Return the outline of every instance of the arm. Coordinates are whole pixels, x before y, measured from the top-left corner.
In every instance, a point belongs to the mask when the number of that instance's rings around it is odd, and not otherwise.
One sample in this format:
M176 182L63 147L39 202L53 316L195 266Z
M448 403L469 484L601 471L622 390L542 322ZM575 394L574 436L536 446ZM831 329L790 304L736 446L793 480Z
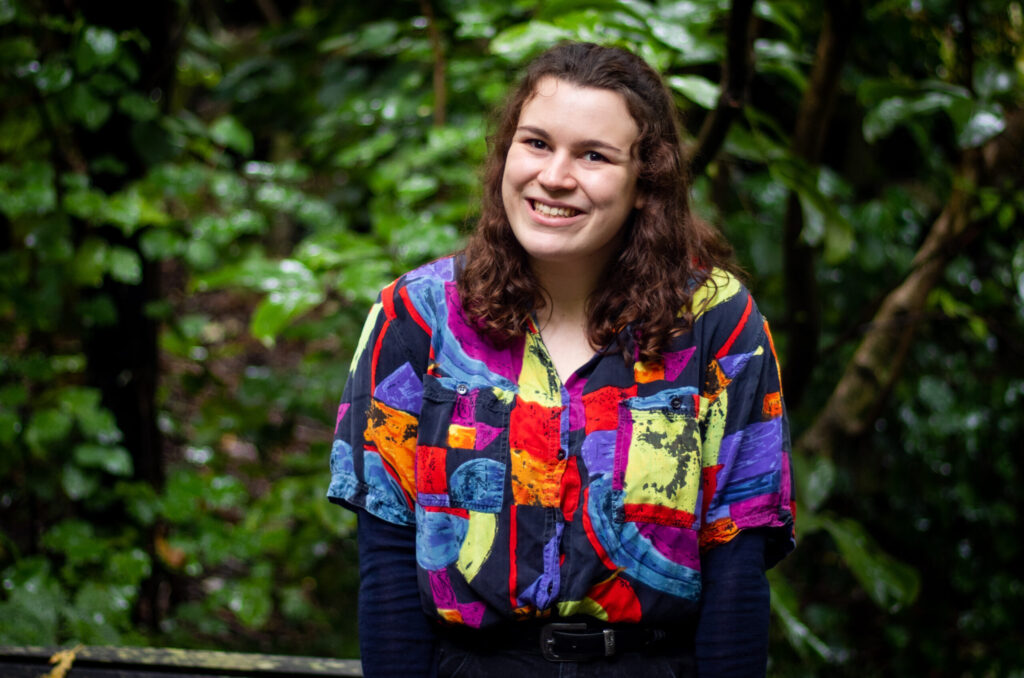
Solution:
M765 675L768 649L770 593L765 573L765 536L756 530L742 532L733 539L708 551L702 558L703 590L696 635L696 658L699 678L746 678Z
M421 609L417 579L415 555L415 527L388 523L365 511L358 511L358 537L360 564L359 619L360 648L365 678L404 678L427 677L435 674L435 637L428 619Z

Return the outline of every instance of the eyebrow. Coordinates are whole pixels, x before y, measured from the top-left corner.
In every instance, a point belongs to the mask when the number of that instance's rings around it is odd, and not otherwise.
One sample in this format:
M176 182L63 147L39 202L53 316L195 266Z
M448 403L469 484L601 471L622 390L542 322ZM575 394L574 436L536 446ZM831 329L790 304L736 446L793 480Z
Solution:
M577 146L591 148L599 148L609 150L616 153L622 153L622 150L616 146L597 139L585 139L576 143ZM532 126L519 126L516 131L530 133L546 139L550 138L549 134L541 128Z

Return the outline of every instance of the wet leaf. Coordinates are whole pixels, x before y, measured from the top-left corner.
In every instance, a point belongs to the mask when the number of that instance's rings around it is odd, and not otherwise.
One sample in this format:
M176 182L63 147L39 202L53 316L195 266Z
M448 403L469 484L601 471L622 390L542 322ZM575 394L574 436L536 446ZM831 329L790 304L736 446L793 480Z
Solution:
M916 599L920 585L919 575L914 569L885 553L869 535L861 524L851 519L838 519L822 518L821 525L833 538L843 556L845 562L874 603L884 610L894 612L910 604Z
M229 115L225 115L215 121L210 128L210 135L214 142L231 149L244 156L251 155L253 150L253 138L251 132L243 126L236 117Z
M693 75L673 76L668 79L669 85L695 103L707 109L712 109L716 106L719 94L719 86L704 77Z

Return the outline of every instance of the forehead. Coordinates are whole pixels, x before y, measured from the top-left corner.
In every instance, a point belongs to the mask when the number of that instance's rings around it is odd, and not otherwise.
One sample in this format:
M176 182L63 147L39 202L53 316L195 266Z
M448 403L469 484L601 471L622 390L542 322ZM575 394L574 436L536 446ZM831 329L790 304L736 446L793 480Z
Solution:
M624 97L612 90L579 86L575 84L549 76L538 82L531 95L524 103L519 116L519 126L537 127L550 134L559 133L581 138L593 138L628 147L635 141L639 133L639 129L629 110Z

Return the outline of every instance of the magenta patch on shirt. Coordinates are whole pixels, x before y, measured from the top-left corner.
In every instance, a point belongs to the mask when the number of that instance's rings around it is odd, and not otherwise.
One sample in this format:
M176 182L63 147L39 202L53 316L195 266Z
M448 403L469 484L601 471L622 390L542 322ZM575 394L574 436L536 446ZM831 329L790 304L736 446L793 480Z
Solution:
M432 595L437 609L457 609L458 604L456 600L454 591L446 568L435 571L428 571Z
M564 389L569 393L568 405L569 426L568 430L577 430L585 428L586 420L586 411L582 404L582 400L583 390L586 384L586 379L578 378L574 373L569 379Z
M628 461L628 453L632 437L632 418L630 410L623 402L619 404L619 426L617 431L612 484L613 490L622 490L624 486L624 477Z
M776 516L779 503L779 496L777 492L753 497L732 503L729 510L730 515L734 522L739 528L752 527L766 527L764 517L768 515Z
M453 424L472 427L476 424L476 418L475 414L477 393L478 392L474 391L463 395L457 395L451 420Z
M335 435L337 435L340 424L343 417L350 407L350 403L342 402L338 409L336 422Z
M473 628L480 628L484 616L485 606L482 602L474 602L472 603L458 603L457 607L466 625Z
M650 523L638 524L639 531L651 544L658 552L673 562L696 570L700 569L698 550L698 536L696 531L690 529L673 526L667 526Z
M697 347L691 347L685 350L665 354L664 358L665 364L665 377L667 381L672 381L676 380L685 368L695 351Z
M522 368L522 340L513 342L510 346L500 349L495 348L486 338L471 327L464 314L455 283L445 283L445 290L449 329L465 355L483 363L489 371L499 375L515 383Z
M496 427L480 422L475 424L476 429L475 446L475 450L482 450L500 435L504 429Z

